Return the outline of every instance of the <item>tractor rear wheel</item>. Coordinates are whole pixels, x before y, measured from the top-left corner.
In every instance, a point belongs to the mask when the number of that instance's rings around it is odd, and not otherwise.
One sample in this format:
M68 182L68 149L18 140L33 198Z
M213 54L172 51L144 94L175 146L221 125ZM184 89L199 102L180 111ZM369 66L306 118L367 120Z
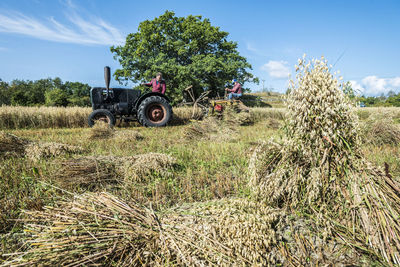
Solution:
M115 117L109 110L103 109L97 109L99 110L95 110L89 115L88 119L88 123L90 127L93 127L96 122L97 121L101 121L105 122L111 127L113 127L115 125L116 121Z
M149 96L140 103L138 110L138 120L143 126L150 127L161 127L166 125L170 120L172 116L172 108L168 101L164 98L159 96Z

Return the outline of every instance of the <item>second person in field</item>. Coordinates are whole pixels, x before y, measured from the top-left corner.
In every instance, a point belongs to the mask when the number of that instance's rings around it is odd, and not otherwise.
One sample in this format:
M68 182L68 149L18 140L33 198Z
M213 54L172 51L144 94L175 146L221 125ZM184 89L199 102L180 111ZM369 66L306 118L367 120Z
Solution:
M235 78L232 82L234 83L234 85L232 89L226 88L224 89L228 92L230 92L228 96L228 98L229 100L233 98L238 98L242 96L242 90L241 85Z

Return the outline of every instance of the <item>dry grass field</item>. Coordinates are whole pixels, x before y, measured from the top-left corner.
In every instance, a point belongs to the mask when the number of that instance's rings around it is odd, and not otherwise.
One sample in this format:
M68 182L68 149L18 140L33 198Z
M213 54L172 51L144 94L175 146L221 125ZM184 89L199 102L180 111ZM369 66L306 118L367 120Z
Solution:
M176 108L171 125L161 128L146 128L131 124L110 128L104 123L91 128L86 127L85 121L90 109L76 109L1 107L0 112L0 265L65 266L282 266L392 266L400 264L400 108L356 108L343 92L324 59L306 62L304 58L299 60L297 80L290 85L291 92L286 102L287 108L255 108L238 113L227 108L221 116L210 116L194 121L192 109Z
M145 128L137 126L118 127L99 134L99 129L95 130L86 127L84 122L90 109L22 108L2 107L0 111L1 116L2 140L0 171L0 215L1 261L9 261L28 249L25 240L32 238L32 234L24 222L31 212L41 211L47 207L58 207L62 202L72 203L78 195L90 192L107 192L113 196L107 196L108 201L113 198L130 203L134 202L141 209L149 209L162 213L172 209L183 209L184 213L190 212L201 213L201 211L191 211L184 207L190 203L209 203L211 211L213 206L213 201L219 200L225 202L224 208L229 209L232 204L229 199L246 198L250 194L248 185L249 173L248 169L249 161L254 149L259 143L273 138L278 143L284 136L284 109L256 108L251 110L251 125L241 125L237 123L204 121L200 122L188 122L192 110L176 109L174 114L180 116L177 125L160 128ZM383 169L387 165L393 178L400 177L400 142L399 120L400 108L364 108L357 111L362 124L364 143L362 150L367 159ZM278 262L283 256L274 255L270 260ZM15 135L11 142L4 142L8 138L6 133ZM74 120L68 120L68 116L74 116ZM11 116L12 111L19 111ZM269 224L271 219L265 219ZM369 259L362 260L369 263Z

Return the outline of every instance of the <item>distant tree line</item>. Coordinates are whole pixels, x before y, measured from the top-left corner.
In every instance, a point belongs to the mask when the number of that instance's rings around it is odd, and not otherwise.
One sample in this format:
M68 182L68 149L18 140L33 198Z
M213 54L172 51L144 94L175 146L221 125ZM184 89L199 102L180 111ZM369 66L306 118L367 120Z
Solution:
M400 93L396 93L392 91L391 91L386 94L382 94L379 96L374 97L370 96L369 97L365 96L358 97L358 101L363 103L368 107L387 107L391 106L400 107Z
M26 80L14 80L9 83L5 82L0 79L0 105L38 106L42 105L51 106L90 106L90 85L77 82L68 82L70 81L63 82L59 77L52 79L53 78L42 79L34 81Z
M368 96L362 95L360 96L356 94L359 93L355 91L352 87L350 82L346 82L348 83L345 83L343 89L344 93L348 95L351 99L358 103L362 103L367 107L400 107L400 93L397 93L397 94L393 91L389 91L386 95L382 93L380 96Z

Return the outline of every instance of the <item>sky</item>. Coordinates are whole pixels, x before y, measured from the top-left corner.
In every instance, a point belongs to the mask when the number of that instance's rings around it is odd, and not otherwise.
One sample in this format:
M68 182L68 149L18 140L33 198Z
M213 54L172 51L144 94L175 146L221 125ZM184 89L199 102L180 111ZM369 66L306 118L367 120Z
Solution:
M113 70L121 67L110 51L110 45L123 45L127 34L136 32L141 21L154 19L168 10L175 12L177 16L200 15L211 20L212 25L229 32L229 40L237 42L240 54L245 57L252 66L252 73L260 79L260 84L244 84L254 91L268 88L278 92L286 92L289 76L295 77L294 68L298 58L305 54L310 58L324 56L345 81L349 81L360 94L376 96L393 91L400 94L400 0L394 0L298 0L265 1L207 0L196 1L184 0L149 0L145 1L127 0L114 1L94 0L0 0L0 79L9 82L15 79L34 80L50 77L59 77L65 81L78 81L94 86L104 86L103 67L107 65ZM119 87L118 82L112 80L111 87Z

